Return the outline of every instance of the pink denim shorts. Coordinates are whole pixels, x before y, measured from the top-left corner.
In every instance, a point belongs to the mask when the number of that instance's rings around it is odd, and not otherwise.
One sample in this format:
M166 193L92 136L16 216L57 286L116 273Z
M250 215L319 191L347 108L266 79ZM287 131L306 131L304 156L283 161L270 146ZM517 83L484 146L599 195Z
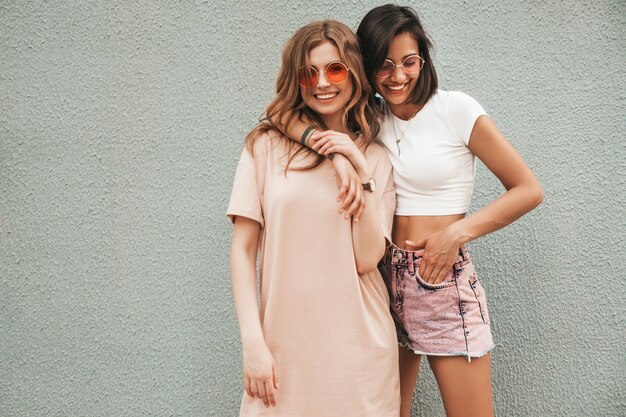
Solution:
M391 312L395 322L399 344L417 354L440 356L465 356L469 358L483 356L494 347L484 289L478 280L471 260L465 247L461 247L457 260L442 282L435 285L426 282L419 276L418 269L421 262L423 251L411 251L400 249L392 243L379 267L387 285L391 301Z

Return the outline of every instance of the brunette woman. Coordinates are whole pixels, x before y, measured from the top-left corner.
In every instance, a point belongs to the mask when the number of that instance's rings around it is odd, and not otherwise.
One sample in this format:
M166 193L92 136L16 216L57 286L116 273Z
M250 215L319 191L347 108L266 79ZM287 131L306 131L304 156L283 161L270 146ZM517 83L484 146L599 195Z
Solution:
M540 204L543 198L542 188L527 165L478 102L462 92L439 90L436 72L431 57L432 45L415 12L406 6L386 5L371 10L362 21L357 32L361 43L365 69L368 80L382 98L380 105L383 116L378 140L386 149L392 161L397 198L394 220L393 241L382 264L392 301L391 309L397 328L402 401L401 417L409 417L414 388L422 356L426 355L438 383L448 417L493 416L490 352L493 344L485 292L478 279L465 244L508 225ZM506 190L500 197L471 215L467 215L474 186L476 157L501 181ZM322 155L346 153L348 142L331 131L305 134L307 144ZM298 138L308 125L300 121L282 124L291 136ZM352 200L345 203L350 215L362 208Z

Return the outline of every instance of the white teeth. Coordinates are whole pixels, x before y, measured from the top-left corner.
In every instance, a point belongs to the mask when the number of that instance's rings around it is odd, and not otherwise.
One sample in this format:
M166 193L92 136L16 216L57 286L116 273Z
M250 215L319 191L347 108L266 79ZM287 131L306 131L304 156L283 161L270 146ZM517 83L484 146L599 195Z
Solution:
M336 93L331 93L329 94L322 94L316 95L317 98L321 100L325 100L333 98L338 94Z
M402 84L404 85L397 86L387 85L388 88L394 91L398 91L403 89L406 85L407 84Z

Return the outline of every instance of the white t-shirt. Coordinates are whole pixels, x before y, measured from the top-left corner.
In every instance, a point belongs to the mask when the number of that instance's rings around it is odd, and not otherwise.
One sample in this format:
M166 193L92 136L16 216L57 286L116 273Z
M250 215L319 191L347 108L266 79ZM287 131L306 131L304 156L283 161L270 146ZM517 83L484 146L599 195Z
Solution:
M445 215L466 213L469 208L473 191L475 172L475 157L468 147L470 136L475 122L479 116L487 114L480 104L470 96L461 92L438 90L412 119L405 121L394 116L385 104L386 115L381 124L381 129L378 139L388 151L393 167L393 174L397 197L395 215Z

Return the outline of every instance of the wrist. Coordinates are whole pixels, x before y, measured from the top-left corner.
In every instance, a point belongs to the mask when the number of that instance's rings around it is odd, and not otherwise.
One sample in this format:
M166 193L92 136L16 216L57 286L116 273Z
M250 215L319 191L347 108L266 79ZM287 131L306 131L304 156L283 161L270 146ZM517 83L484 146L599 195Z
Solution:
M448 226L448 231L454 242L459 246L464 245L474 239L466 228L464 223L462 219Z
M370 171L366 165L365 167L359 168L355 168L358 176L360 177L362 183L365 183L372 178Z
M332 164L335 165L341 161L347 161L351 163L347 157L344 155L342 154L330 154L327 156L329 160L330 159Z
M309 146L309 141L314 134L318 132L317 131L313 126L308 126L303 132L300 138L300 141L301 145L308 148Z
M357 155L349 161L353 164L353 165L358 176L361 178L362 182L366 182L372 176L367 162L363 155Z
M244 352L253 350L265 344L264 337L261 335L250 335L248 336L242 335L241 342L242 340L242 349Z

